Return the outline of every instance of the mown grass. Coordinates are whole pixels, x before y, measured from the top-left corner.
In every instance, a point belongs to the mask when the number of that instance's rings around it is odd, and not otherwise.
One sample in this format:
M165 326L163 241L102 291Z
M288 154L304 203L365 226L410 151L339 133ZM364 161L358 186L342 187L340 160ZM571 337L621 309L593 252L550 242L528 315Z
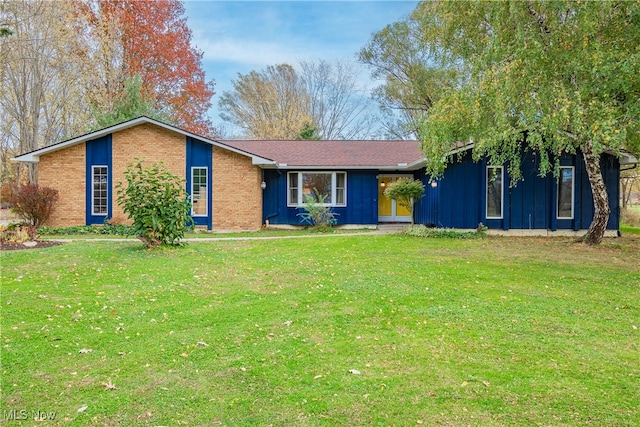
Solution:
M254 237L282 237L312 235L323 234L346 234L367 233L372 232L376 229L370 228L360 228L356 229L336 227L327 231L319 231L313 227L302 227L304 228L281 229L271 228L248 232L212 232L202 229L198 229L187 232L184 237L186 239L199 239L237 237L241 238ZM136 240L137 236L126 234L125 226L120 226L123 231L119 232L111 231L108 227L96 226L80 226L82 227L58 228L43 228L39 230L40 236L44 240L57 239L68 239L72 240L77 239L129 239Z
M623 224L622 224L620 228L620 231L622 235L628 235L626 234L636 235L640 235L640 227L635 227Z
M2 417L14 410L56 412L56 419L42 424L89 425L554 425L640 425L640 269L638 265L640 238L607 239L602 246L593 248L564 239L487 238L474 240L429 239L397 235L361 235L266 241L197 242L178 249L145 251L139 242L71 242L44 250L2 252Z

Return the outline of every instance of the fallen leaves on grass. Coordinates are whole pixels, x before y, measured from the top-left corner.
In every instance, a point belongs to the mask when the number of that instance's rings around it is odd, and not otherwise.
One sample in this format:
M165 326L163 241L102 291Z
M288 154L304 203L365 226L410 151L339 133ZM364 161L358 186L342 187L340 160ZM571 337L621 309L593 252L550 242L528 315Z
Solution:
M108 381L109 382L102 382L99 384L105 388L105 390L116 390L117 388L112 382L110 378Z
M486 387L489 387L490 385L490 383L488 381L484 380L480 382ZM461 387L465 387L469 384L468 381L464 381L461 383ZM477 381L475 380L470 380L473 381Z

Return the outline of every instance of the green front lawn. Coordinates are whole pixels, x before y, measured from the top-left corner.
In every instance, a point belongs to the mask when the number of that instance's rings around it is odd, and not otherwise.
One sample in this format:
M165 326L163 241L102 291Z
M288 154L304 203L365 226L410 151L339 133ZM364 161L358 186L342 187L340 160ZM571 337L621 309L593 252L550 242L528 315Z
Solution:
M128 235L124 233L109 232L108 229L101 226L78 226L80 227L58 228L43 228L39 230L40 237L45 240L56 239L74 240L81 239L128 239L137 240L136 235ZM325 234L318 231L312 227L306 228L278 229L275 228L265 229L252 232L213 232L202 229L194 230L185 233L184 239L205 239L220 238L279 237L301 236L310 235ZM344 228L336 227L325 233L328 234L345 234L368 233L375 231L373 228Z
M175 249L144 251L140 242L74 242L36 251L1 252L2 378L2 416L42 413L56 418L41 425L328 425L639 425L640 379L640 238L608 239L597 249L557 238L489 238L474 240L426 239L401 235L363 235L300 239L199 242Z

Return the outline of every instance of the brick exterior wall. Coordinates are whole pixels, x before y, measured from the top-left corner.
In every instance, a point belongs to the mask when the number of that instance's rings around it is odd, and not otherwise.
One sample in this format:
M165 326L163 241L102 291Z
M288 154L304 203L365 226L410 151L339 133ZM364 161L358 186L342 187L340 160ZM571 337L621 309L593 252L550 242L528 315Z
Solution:
M112 135L112 167L113 171L112 180L114 187L111 194L113 194L112 217L115 222L129 222L121 207L115 203L117 196L115 185L124 180L124 174L128 166L136 159L143 160L143 167L162 161L164 165L171 173L184 179L186 166L186 136L151 124L142 124L137 126L123 130Z
M260 229L262 222L262 172L259 167L252 165L250 158L214 146L212 152L213 230L222 231L247 231ZM112 134L112 184L109 195L112 201L112 219L116 222L131 223L115 201L117 197L116 183L123 181L126 168L136 159L144 160L143 166L162 161L170 172L186 180L186 136L151 124L142 124ZM82 143L65 149L41 156L39 166L39 184L59 190L59 200L50 219L46 225L53 227L64 227L86 224L86 144Z
M86 214L85 196L86 188L86 154L85 143L77 145L42 156L38 165L38 185L53 188L59 190L59 199L55 205L51 216L45 225L49 227L65 227L86 224Z
M213 230L259 230L262 224L262 190L260 186L262 179L262 172L260 168L252 164L251 158L222 149L218 147L213 147Z

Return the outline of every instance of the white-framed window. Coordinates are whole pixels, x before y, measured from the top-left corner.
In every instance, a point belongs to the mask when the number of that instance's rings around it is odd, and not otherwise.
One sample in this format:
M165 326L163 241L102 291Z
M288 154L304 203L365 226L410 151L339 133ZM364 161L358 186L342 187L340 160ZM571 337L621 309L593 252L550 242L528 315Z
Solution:
M195 217L206 217L208 214L208 171L207 167L191 167L191 200L192 204L191 215Z
M100 165L98 166L92 166L92 192L91 196L92 204L92 215L101 215L108 216L108 166Z
M287 203L289 207L304 206L306 196L313 197L316 202L318 201L318 194L324 197L324 206L346 206L346 193L347 189L346 178L346 172L314 172L289 172L287 180L288 184L288 196Z
M574 178L575 168L572 166L560 166L560 175L558 180L557 195L557 219L574 219Z
M504 171L502 166L487 166L486 173L486 219L502 219L503 217L504 178Z
M288 176L288 206L297 205L299 200L299 185L298 180L299 178L298 173L289 173Z

